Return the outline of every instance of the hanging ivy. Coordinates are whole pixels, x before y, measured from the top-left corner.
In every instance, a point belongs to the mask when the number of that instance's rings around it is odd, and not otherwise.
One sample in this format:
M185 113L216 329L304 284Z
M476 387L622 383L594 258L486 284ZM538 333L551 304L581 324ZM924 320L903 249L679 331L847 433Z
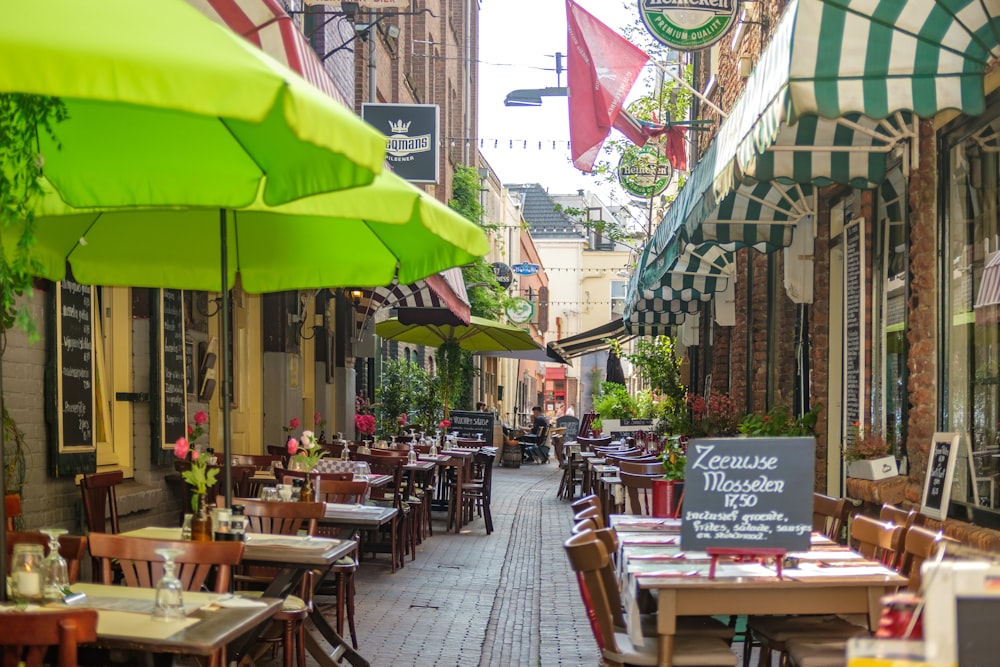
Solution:
M14 239L0 237L0 355L6 348L6 332L15 326L23 329L32 342L38 339L37 329L30 313L33 276L38 273L37 264L30 259L29 252L35 241L34 209L35 199L43 194L40 184L45 158L38 150L38 132L45 132L60 149L52 126L67 119L66 107L58 98L10 93L2 93L0 97L0 222L5 230L10 226L21 231ZM25 453L24 435L5 408L3 415L5 438L5 477L8 493L19 493L23 485L25 470ZM8 242L14 247L4 247Z

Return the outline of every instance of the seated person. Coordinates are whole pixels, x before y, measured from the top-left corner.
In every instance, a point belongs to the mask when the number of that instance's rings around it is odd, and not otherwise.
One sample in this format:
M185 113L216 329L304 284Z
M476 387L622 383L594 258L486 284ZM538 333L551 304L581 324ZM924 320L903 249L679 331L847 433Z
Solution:
M549 447L544 444L549 426L540 406L532 407L533 421L530 433L521 436L520 441L522 445L522 460L532 461L547 464L549 456Z

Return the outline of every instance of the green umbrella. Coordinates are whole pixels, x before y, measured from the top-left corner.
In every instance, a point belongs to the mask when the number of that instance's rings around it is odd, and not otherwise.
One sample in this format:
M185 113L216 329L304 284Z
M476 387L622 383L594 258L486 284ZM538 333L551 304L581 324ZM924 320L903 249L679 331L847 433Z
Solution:
M70 117L55 128L61 148L43 131L37 132L45 177L68 204L79 207L171 205L234 208L249 205L260 196L269 204L283 203L299 197L369 183L383 165L386 138L335 101L231 31L211 21L182 0L102 0L97 3L51 0L46 2L0 3L0 93L19 93L59 97Z
M430 347L457 346L469 352L493 352L497 353L527 351L540 352L543 348L531 336L528 331L499 322L475 316L470 317L470 324L463 324L444 312L441 316L431 315L436 309L399 309L406 316L390 318L374 325L376 334L384 338ZM451 373L445 373L445 397L450 396ZM444 409L445 419L448 415L449 408L446 397Z
M471 316L469 325L452 323L438 324L403 323L396 317L375 324L375 333L384 338L436 348L449 343L457 343L462 349L472 352L495 352L533 350L542 350L541 346L533 339L528 331L499 322L479 317Z
M216 24L181 0L102 0L98 4L53 0L43 3L0 3L0 94L23 94L59 98L69 117L54 128L58 144L43 127L23 128L37 140L43 183L66 203L79 208L176 207L218 208L219 226L211 225L184 250L190 264L196 263L199 240L219 230L218 285L229 275L225 210L255 203L282 204L306 196L369 184L382 169L386 139L347 110L235 34ZM228 493L230 440L228 410L222 412ZM228 291L222 290L222 330L229 330ZM222 355L222 395L228 405L227 354ZM5 535L0 530L0 571L6 571ZM3 468L3 432L0 428L0 472ZM0 473L0 496L5 494L5 476ZM0 602L7 596L0 587Z
M251 293L344 286L382 286L396 278L406 284L448 268L473 261L488 251L488 242L481 228L430 196L391 173L383 173L369 186L308 197L273 208L260 203L250 208L226 212L227 287L231 287L238 272L244 289ZM218 212L208 209L138 209L80 212L49 196L36 208L36 241L30 255L38 264L38 276L61 281L68 261L76 281L91 284L221 291L222 240L218 232ZM4 246L10 254L17 250L7 237L21 232L15 227L4 231Z

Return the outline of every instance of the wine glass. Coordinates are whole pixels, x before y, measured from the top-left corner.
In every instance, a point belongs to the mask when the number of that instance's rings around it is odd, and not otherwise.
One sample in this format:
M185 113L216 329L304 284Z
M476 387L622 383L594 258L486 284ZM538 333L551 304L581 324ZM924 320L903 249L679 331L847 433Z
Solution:
M64 592L69 585L67 561L59 554L59 536L67 533L67 529L55 528L47 528L39 530L49 537L49 553L42 563L43 585L43 596L45 600L62 601L65 597Z
M169 621L183 619L185 615L183 606L182 593L183 589L181 582L175 575L174 558L182 553L181 549L171 548L155 549L155 553L164 559L164 574L157 584L156 589L153 616L154 620Z

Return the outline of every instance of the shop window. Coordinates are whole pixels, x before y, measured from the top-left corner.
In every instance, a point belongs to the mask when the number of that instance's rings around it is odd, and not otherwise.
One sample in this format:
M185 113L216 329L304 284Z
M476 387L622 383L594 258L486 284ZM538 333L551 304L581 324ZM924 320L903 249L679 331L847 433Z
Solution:
M612 280L610 289L611 289L610 297L611 305L611 320L622 319L624 315L627 285L625 281Z
M948 142L946 184L945 245L942 270L944 285L942 297L943 358L941 363L943 384L944 430L958 432L969 438L976 475L986 479L997 474L997 459L992 455L1000 452L1000 253L1000 225L998 221L998 182L1000 178L1000 160L995 139L1000 120L983 125L959 128ZM956 470L957 487L953 491L953 499L981 505L991 505L989 489L975 489L969 476L970 466L963 446Z

